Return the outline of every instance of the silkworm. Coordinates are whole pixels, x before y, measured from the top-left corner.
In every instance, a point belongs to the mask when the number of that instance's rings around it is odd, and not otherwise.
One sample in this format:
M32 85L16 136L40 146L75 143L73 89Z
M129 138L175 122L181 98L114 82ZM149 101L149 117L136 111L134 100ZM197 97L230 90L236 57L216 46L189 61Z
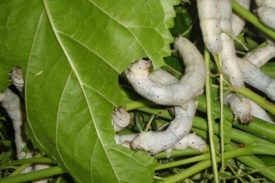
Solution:
M233 40L228 34L232 34L231 20L232 12L231 1L229 0L219 0L218 3L220 9L219 10L221 13L221 27L224 32L221 33L222 50L221 53L222 67L223 71L229 78L231 84L236 87L240 87L244 86L244 80L237 59L237 57L235 52L235 48Z
M203 39L206 46L211 53L217 53L221 51L222 49L222 45L220 35L221 31L220 22L220 17L218 5L218 1L216 0L197 0L197 4L198 14L199 17L201 30L203 35Z
M244 78L246 83L261 91L267 95L271 100L275 101L275 80L271 78L262 72L258 67L251 63L243 59L239 58L239 61Z
M205 68L204 61L201 54L193 44L187 39L182 37L178 37L175 41L175 47L181 55L184 63L186 67L185 71L185 75L176 83L166 84L159 82L150 79L150 74L149 70L151 66L151 61L145 60L142 59L129 66L128 70L125 73L127 78L137 93L138 93L149 100L158 104L167 105L180 105L189 101L196 97L202 93L204 88L205 74L206 73Z
M173 120L165 131L156 131L142 132L137 135L131 143L131 148L137 150L137 149L141 149L152 154L154 154L173 148L175 144L189 133L191 129L192 125L192 121L196 111L196 103L192 100L182 106L175 107L175 116L174 120Z
M196 149L202 152L203 151L207 149L207 145L205 141L200 137L198 136L194 133L191 133L182 138L179 142L175 144L173 148L176 149L185 149L189 147L195 149Z
M260 47L247 53L245 57L243 59L253 64L258 67L260 67L267 63L271 58L275 57L275 46L273 42L269 41L268 40L268 44L266 46L262 47Z
M273 29L275 29L275 22L274 18L275 14L275 1L273 0L256 0L256 3L258 7L257 12L260 19L264 24Z
M231 17L232 33L233 36L235 37L239 35L242 31L244 27L245 23L245 20L236 14L234 12ZM250 5L250 0L236 0L238 3L246 9L249 9Z
M263 120L270 123L274 123L273 121L264 109L262 108L254 102L250 100L237 95L232 93L229 94L224 97L224 103L230 105L230 109L232 110L235 117L239 119L244 123L249 122L252 115L253 116Z
M130 116L128 112L124 109L121 107L119 107L115 109L112 114L112 124L114 128L114 129L116 132L120 131L124 128L128 126L130 122Z
M230 108L233 113L235 117L235 118L239 119L242 123L247 123L251 121L252 120L252 116L251 116L252 111L251 107L250 102L248 99L240 97L232 93L228 93L224 98L224 102L225 104L229 104Z
M264 109L254 102L250 100L248 101L250 101L251 109L251 114L255 117L263 120L270 123L274 123L274 122L270 117L266 111Z
M22 69L18 67L14 67L10 73L10 76L13 84L21 93L23 90L24 85L24 81L23 70Z

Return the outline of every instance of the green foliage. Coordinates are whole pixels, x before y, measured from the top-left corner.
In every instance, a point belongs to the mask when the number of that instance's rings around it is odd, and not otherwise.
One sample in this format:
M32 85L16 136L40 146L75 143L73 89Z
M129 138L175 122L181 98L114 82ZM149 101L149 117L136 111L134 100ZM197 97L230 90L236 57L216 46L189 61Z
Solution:
M7 73L13 65L20 65L26 72L26 83L25 92L26 108L29 124L29 133L35 143L44 151L51 155L62 167L66 168L77 181L84 182L149 182L153 180L153 167L155 163L154 159L141 152L137 153L114 144L114 134L111 124L111 114L114 107L126 104L130 99L118 84L118 75L132 62L141 57L148 57L153 60L156 68L164 64L163 57L170 55L169 43L173 41L168 29L173 25L173 17L175 13L173 7L173 1L162 0L140 1L117 1L97 0L85 1L57 0L33 1L13 0L11 1L1 1L0 6L1 27L0 32L1 36L0 47L0 69L0 84L2 89L7 86Z

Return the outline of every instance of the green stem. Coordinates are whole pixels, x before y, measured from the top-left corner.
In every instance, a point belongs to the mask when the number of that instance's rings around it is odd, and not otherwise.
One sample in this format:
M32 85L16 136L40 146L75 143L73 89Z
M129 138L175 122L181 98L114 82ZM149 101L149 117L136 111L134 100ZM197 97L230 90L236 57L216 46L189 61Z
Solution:
M252 24L264 33L271 37L273 39L275 39L275 31L274 31L266 26L262 23L261 23L259 19L248 10L243 7L235 0L233 0L232 3L232 7L234 11L235 12L243 18Z
M193 175L211 166L211 161L209 160L204 160L206 161L202 161L191 167L180 172L179 173L169 177L164 180L163 183L174 183L184 179ZM224 157L226 159L230 159L235 157L247 155L251 155L251 149L247 147L248 148L241 148L234 150L230 150L232 151L225 152ZM221 157L217 157L216 161L217 163L221 161Z
M58 166L54 166L56 167L53 167L41 170L35 171L30 173L22 174L15 176L11 176L0 179L0 183L18 183L32 181L40 179L42 179L53 176L58 175L65 173L67 172L65 171Z
M32 164L36 163L43 164L51 164L53 163L51 159L49 158L41 157L39 158L31 158L19 160L8 162L6 162L0 165L0 169L2 169L6 167L7 166L12 166L24 164Z
M214 179L216 183L220 182L219 181L217 166L216 155L215 145L214 138L213 124L212 117L211 92L211 88L210 73L211 75L210 68L210 57L209 53L205 50L204 54L206 67L206 82L205 87L206 93L207 109L207 113L208 131L209 135L210 149L212 164L214 175Z
M155 168L156 172L158 170L161 170L169 168L178 166L187 164L196 162L208 159L210 159L210 153L205 154L201 155L200 155L185 159L177 161L174 161L170 163L159 165Z

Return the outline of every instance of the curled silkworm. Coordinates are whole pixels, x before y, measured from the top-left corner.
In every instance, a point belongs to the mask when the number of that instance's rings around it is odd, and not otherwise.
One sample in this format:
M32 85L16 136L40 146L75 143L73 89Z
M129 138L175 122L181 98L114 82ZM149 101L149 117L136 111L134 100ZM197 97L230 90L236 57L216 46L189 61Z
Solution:
M191 100L199 95L203 92L205 77L205 72L206 74L204 63L202 56L195 46L188 40L182 37L180 37L175 40L175 47L179 52L183 58L184 63L186 67L185 74L178 82L167 84L160 82L152 80L149 75L150 75L149 70L151 66L151 61L145 60L140 60L129 66L128 70L125 72L126 76L131 84L134 88L136 92L153 102L164 105L180 105Z
M203 39L206 46L211 53L217 53L221 51L222 47L220 36L221 31L220 22L220 17L218 5L218 1L216 0L197 0L198 15L200 20L200 25L203 36Z
M151 131L147 132L142 132L136 136L132 142L131 143L131 148L137 150L137 149L141 149L152 154L155 154L162 151L173 148L175 144L190 132L192 125L192 121L195 114L196 109L196 105L194 101L192 100L187 103L183 106L175 107L175 116L174 120L170 123L169 127L164 131L159 131L155 132Z
M258 67L251 63L243 59L238 58L239 62L245 80L245 82L259 90L266 94L271 100L275 101L275 80L271 78L262 72Z
M116 132L120 131L124 128L128 126L130 122L130 116L128 112L124 109L121 107L119 107L115 109L112 115L112 124L114 128L114 129Z
M175 144L174 149L185 149L189 147L195 149L196 149L202 152L203 151L207 149L207 145L205 141L200 137L198 136L194 133L191 133L182 138L179 142Z
M237 60L237 56L236 56L234 43L232 37L227 34L232 34L231 19L232 14L231 1L229 0L219 0L218 3L220 9L221 15L221 27L224 32L221 33L222 48L223 48L221 52L222 68L225 74L229 77L230 83L234 86L238 87L242 87L244 84L244 82L242 74Z
M251 113L252 111L251 107L250 102L248 99L240 97L232 93L228 93L224 98L224 102L225 104L229 104L230 108L233 113L235 117L235 118L240 119L241 122L243 123L247 123L251 121L252 119Z
M264 65L266 63L272 58L275 57L275 46L273 42L269 41L268 40L268 44L266 46L262 47L260 47L247 53L245 57L243 59L253 64L258 67L260 67Z
M245 23L245 20L237 15L233 13L231 18L232 28L232 35L235 37L239 35L242 31L244 27ZM237 0L238 3L242 6L247 9L249 9L250 4L250 0Z

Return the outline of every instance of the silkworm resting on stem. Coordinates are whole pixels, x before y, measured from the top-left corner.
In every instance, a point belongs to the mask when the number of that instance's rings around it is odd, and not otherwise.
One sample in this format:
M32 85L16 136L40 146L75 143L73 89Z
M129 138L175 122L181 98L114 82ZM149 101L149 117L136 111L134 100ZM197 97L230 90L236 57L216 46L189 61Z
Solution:
M179 106L175 107L175 116L174 120L173 120L165 131L156 131L142 132L137 135L131 143L131 148L137 150L137 149L141 149L152 154L154 154L173 148L175 144L189 133L192 127L192 121L196 111L196 103L192 100L187 103L181 106Z
M257 48L247 53L245 57L243 59L253 64L257 67L260 67L267 63L271 58L275 57L275 44L273 42L269 41L268 40L268 44L266 46Z
M207 149L207 145L205 141L200 137L198 136L194 133L191 133L182 138L179 142L174 145L173 149L185 149L189 147L190 148L196 149L202 152L203 151Z
M150 78L150 74L149 70L151 66L151 61L145 60L142 59L129 66L128 70L125 73L127 78L137 93L138 93L149 100L158 104L167 105L180 105L189 101L201 94L202 94L204 88L205 74L206 73L205 68L204 62L202 56L195 46L187 39L182 37L178 37L175 41L175 48L178 50L182 57L185 65L186 66L185 73L178 82L167 84L161 82L155 81Z
M261 91L267 95L271 100L275 101L275 80L263 73L258 67L251 63L243 59L239 58L239 63L241 67L242 72L246 83Z
M249 100L245 98L240 97L232 93L228 93L224 98L224 102L225 104L229 104L230 108L233 113L235 117L235 118L240 119L241 122L243 123L247 123L251 121L252 117L251 110L251 106Z
M197 4L198 14L199 17L201 30L203 35L203 39L206 46L211 53L217 53L221 51L222 47L220 35L221 31L220 22L220 17L218 5L218 1L216 0L197 0Z

